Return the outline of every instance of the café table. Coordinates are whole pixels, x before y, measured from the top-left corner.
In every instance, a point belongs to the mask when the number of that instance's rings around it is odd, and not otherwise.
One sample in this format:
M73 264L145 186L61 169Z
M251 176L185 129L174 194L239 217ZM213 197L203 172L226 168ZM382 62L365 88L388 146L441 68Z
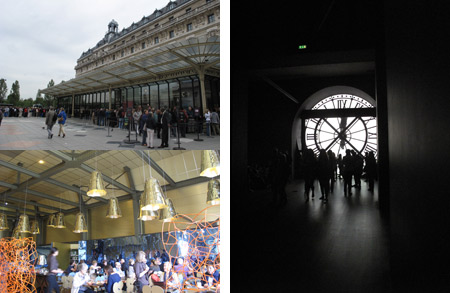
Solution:
M105 285L106 287L106 282L104 281L100 281L91 283L93 282L88 283L88 286L93 290L96 292L106 292Z

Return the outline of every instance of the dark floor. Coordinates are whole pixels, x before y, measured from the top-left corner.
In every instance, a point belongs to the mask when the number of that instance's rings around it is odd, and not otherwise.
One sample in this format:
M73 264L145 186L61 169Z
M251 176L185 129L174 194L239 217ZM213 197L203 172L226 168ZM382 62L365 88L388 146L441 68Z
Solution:
M392 292L390 279L388 231L379 214L378 205L377 185L374 193L369 192L367 184L363 181L361 190L352 188L353 196L346 198L343 193L343 182L338 180L327 204L318 199L320 192L317 181L315 185L315 199L305 203L303 181L294 181L286 186L288 198L287 204L283 206L274 206L271 202L271 193L263 190L255 191L251 194L253 204L258 216L247 222L255 229L250 229L255 233L246 241L252 241L257 253L247 259L255 265L251 265L251 283L257 284L252 292Z

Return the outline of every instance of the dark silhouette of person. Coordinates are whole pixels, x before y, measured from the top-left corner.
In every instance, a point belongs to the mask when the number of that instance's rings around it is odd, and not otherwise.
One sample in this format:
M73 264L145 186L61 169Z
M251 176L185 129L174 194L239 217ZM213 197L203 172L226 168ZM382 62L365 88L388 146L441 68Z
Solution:
M275 196L274 200L276 203L279 198L279 202L281 206L287 203L287 195L285 191L285 187L287 183L289 176L289 165L288 158L286 154L282 152L278 152L277 159L277 168L275 174L275 192L274 196Z
M305 201L309 201L309 191L311 190L312 192L311 197L314 198L314 182L316 175L317 167L317 163L315 155L312 149L306 149L303 158L301 166L302 167L305 181Z
M367 178L369 185L369 191L373 191L374 189L374 181L376 177L377 170L376 161L373 151L370 151L367 156L366 158L365 167L366 178Z
M361 178L363 170L364 162L363 158L360 155L353 151L352 153L354 160L354 170L355 188L361 188Z
M338 177L339 179L343 179L343 169L344 171L343 163L342 154L339 154L337 158L337 164L339 169L339 173Z
M330 182L330 192L333 193L334 188L334 184L336 180L337 176L337 160L335 155L333 151L329 150L328 149L327 153L329 161Z
M320 187L322 196L319 199L323 200L324 203L326 203L328 199L328 196L330 188L330 166L328 156L325 150L324 149L320 149L319 153L318 162L317 173Z
M343 166L344 189L344 196L347 196L347 193L350 197L352 195L351 190L352 175L354 171L354 164L352 156L351 151L347 149L346 151L346 155L344 156L342 160Z

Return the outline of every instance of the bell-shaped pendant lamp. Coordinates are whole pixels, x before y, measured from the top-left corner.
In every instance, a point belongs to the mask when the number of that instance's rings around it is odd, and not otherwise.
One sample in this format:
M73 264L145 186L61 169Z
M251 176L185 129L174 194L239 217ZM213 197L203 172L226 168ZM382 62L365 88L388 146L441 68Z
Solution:
M141 202L142 206L141 209L146 210L155 211L167 207L162 189L157 179L155 178L148 178L145 183L144 191L141 196Z
M110 198L106 217L109 218L117 218L122 217L121 211L117 198Z
M55 224L54 228L66 228L64 220L64 214L61 212L60 212L56 214L55 219Z
M89 189L87 193L88 196L93 197L98 197L106 195L106 190L105 190L101 172L95 171L93 173L92 171L90 182Z
M50 227L54 227L55 225L55 214L51 214L48 219L47 222L47 226Z
M11 237L18 239L22 238L21 237L21 235L19 231L18 227L17 227L13 229Z
M207 177L211 178L220 175L220 162L219 157L217 151L213 150L204 150L202 152L201 171L200 176Z
M31 234L40 234L39 225L38 221L34 220L32 220L31 223Z
M171 199L166 199L166 201L168 205L168 207L161 210L160 213L159 220L165 222L170 222L175 219L175 218L177 214L175 210L172 202Z
M220 180L218 179L213 179L208 182L207 200L207 204L216 205L220 204Z
M148 221L153 220L159 218L159 214L158 211L156 211L144 210L140 209L140 215L138 219L142 221Z
M83 213L79 212L76 216L75 227L73 231L75 233L79 233L88 232L87 224Z
M19 220L18 226L17 228L20 234L21 233L29 233L31 232L30 228L30 224L28 215L24 214L22 215L20 215Z
M7 215L3 213L3 214L0 215L0 231L6 230L10 229L9 228L7 220Z

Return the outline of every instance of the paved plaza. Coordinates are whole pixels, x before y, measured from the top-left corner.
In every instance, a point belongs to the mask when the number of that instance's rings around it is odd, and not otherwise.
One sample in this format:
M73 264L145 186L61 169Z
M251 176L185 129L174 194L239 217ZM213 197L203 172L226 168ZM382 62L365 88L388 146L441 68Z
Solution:
M108 127L93 125L91 121L74 118L68 118L65 126L66 138L58 137L59 125L55 124L53 128L53 139L48 139L45 123L45 118L40 118L32 117L26 118L8 117L3 119L0 128L0 150L88 150L137 149L148 150L147 146L141 146L142 140L142 136L137 136L138 143L132 143L137 140L135 133L131 131L131 140L127 139L128 131L116 128L108 130ZM191 133L187 133L185 138L180 138L180 147L189 150L194 150L220 149L220 136L211 136L209 137L204 134L199 135ZM178 147L177 138L169 137L169 146L166 150ZM162 143L155 133L154 140L155 150ZM198 137L203 141L195 141Z

